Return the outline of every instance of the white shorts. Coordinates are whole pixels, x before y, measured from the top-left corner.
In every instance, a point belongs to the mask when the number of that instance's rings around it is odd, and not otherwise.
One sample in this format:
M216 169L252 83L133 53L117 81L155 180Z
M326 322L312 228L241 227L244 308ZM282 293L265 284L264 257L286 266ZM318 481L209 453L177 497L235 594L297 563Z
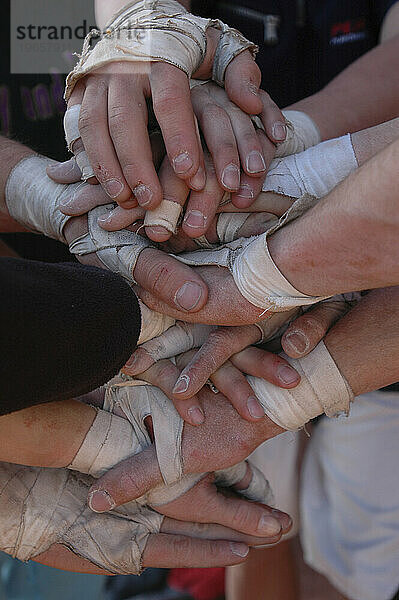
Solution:
M306 562L317 571L325 575L340 592L353 600L390 600L399 587L399 392L373 392L356 399L349 418L328 419L324 417L315 428L306 452L301 481L300 501L301 515L301 538Z
M283 539L288 539L296 535L299 529L298 486L298 477L297 460L300 436L300 432L287 432L265 442L254 451L250 457L251 461L262 471L270 483L275 497L275 507L289 514L293 520L293 526L289 533L284 536Z

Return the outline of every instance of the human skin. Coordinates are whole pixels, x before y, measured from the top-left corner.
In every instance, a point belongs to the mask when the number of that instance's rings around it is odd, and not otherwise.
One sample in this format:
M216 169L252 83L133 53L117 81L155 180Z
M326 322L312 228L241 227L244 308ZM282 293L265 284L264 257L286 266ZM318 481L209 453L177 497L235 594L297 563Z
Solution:
M85 77L76 87L68 105L82 104L80 126L83 142L97 179L117 203L126 208L133 208L138 203L148 209L155 208L161 201L162 193L152 160L148 139L147 127L146 98L152 97L154 111L162 131L168 156L177 175L193 189L202 189L205 184L205 174L202 153L191 103L188 80L185 74L174 66L163 63L153 63L148 76L146 65L142 63L130 64L114 63ZM260 79L260 73L249 52L245 52L231 63L226 73L226 87L231 98L249 114L259 113L262 107L258 94ZM238 152L226 144L224 148L225 160L218 173L222 186L231 191L237 191L240 184ZM194 76L201 79L209 79L219 35L216 29L209 29L207 51L202 65ZM127 5L125 0L109 2L104 0L95 0L98 25L102 28L115 12ZM280 111L274 104L266 124L272 143L279 140L273 136L273 125L277 120L284 127ZM262 151L257 138L253 135L252 150L258 153ZM267 167L264 163L260 172L251 175L260 177ZM100 150L97 143L99 134L103 142ZM113 183L114 190L110 191L109 182ZM111 100L107 108L106 96Z
M397 203L399 196L399 183L396 173L396 166L399 159L399 140L396 140L360 167L301 217L269 237L269 251L276 265L292 285L302 293L314 296L322 296L394 285L399 281L399 248L397 241L399 222ZM216 267L199 267L195 269L207 283L209 292L207 305L194 315L184 315L156 299L146 291L139 292L143 301L154 310L168 314L174 318L191 322L225 325L242 325L256 322L263 311L250 303L242 296L228 270Z
M399 286L372 291L360 303L332 327L325 338L325 344L341 372L348 382L355 396L394 383L399 376ZM227 466L224 461L227 455L234 462L251 453L260 443L283 431L267 417L255 423L250 423L241 419L232 406L222 397L204 389L202 399L206 419L204 425L198 428L185 424L182 447L186 473L202 471L203 462L217 469ZM91 491L106 490L116 504L121 504L141 494L162 480L153 450L147 449L144 461L138 455L121 463L97 481ZM154 379L158 378L161 362L152 367ZM92 505L96 506L96 498L92 495ZM194 438L200 441L199 446L192 442ZM134 486L130 483L133 472Z

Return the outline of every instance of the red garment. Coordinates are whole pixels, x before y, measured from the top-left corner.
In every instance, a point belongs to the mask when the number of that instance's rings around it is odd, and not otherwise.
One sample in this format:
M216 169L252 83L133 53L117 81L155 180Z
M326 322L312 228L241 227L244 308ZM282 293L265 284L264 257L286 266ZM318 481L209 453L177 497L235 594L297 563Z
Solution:
M194 569L172 569L169 574L168 579L168 586L173 589L190 593L194 600L217 600L223 597L225 588L224 584L225 568L220 568Z

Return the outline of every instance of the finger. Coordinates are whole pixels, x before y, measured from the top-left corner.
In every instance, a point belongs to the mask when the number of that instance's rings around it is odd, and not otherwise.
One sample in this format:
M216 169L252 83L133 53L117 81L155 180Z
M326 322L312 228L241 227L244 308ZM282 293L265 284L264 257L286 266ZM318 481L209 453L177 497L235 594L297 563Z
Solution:
M267 165L263 155L263 151L261 139L257 134L255 127L249 115L244 112L235 104L228 100L225 92L217 86L211 88L213 97L226 112L229 117L234 134L238 147L242 167L247 175L254 177L265 177ZM274 144L269 144L274 147L273 156L275 152Z
M199 121L200 126L214 163L216 172L220 185L227 191L235 191L239 189L240 181L240 160L235 136L231 121L225 109L217 104L211 95L201 86L192 93L193 107Z
M242 296L227 268L211 267L197 267L194 272L202 278L208 286L208 300L200 309L196 308L195 311L187 312L180 311L170 303L163 302L153 294L138 287L137 292L144 303L153 310L166 314L179 320L213 325L236 326L254 323L259 320L263 311L249 302Z
M219 567L238 564L244 561L248 554L249 550L248 546L240 542L230 542L217 540L213 541L197 539L186 536L177 536L165 534L154 534L150 535L142 557L143 563L143 567L150 566L155 566L159 568L184 568Z
M233 365L243 372L266 380L271 383L281 388L290 389L296 386L300 381L300 376L296 371L285 359L280 356L252 346L234 355L230 359Z
M198 392L205 384L211 375L218 369L234 354L245 348L249 345L260 340L260 332L258 328L254 326L246 326L248 327L219 328L209 334L208 338L196 354L194 358L183 371L180 376L173 391L175 399L187 399Z
M154 445L151 445L142 452L126 459L118 464L108 471L93 484L89 491L88 498L88 506L95 512L102 513L140 497L150 490L163 482L162 476L159 467Z
M121 169L125 180L132 191L140 206L146 209L152 209L159 205L162 198L162 192L153 161L152 151L147 128L147 113L146 102L143 94L136 91L137 81L128 79L126 75L120 75L121 79L113 80L109 88L108 101L108 121L110 134ZM129 208L122 202L116 199L123 207Z
M188 313L198 311L205 305L208 296L207 287L200 275L190 268L159 250L153 249L146 249L141 253L134 272L134 277L140 286L162 302L179 311L187 317Z
M200 157L202 152L197 134L196 124L192 108L189 84L187 76L181 71L175 67L164 63L159 62L152 65L150 77L154 111L162 132L168 156L176 174L184 180L189 180L197 174L201 163ZM205 174L202 183L200 180L198 190L205 185Z
M209 485L208 477L178 499L161 507L161 512L171 518L180 520L177 525L168 518L162 530L172 533L189 535L192 520L202 525L199 529L199 535L208 539L234 539L238 541L244 541L250 545L262 543L258 538L262 538L267 544L271 537L274 541L279 538L283 529L282 524L283 520L273 514L272 509L262 504L253 503L241 498L226 496L218 491L214 485ZM191 516L186 518L187 513ZM286 518L284 522L289 522Z
M236 193L232 194L231 200L234 206L241 208L246 208L252 206L261 192L266 174L265 170L260 177L248 177L245 173L241 178L241 185L239 191ZM276 148L274 144L269 140L263 131L259 130L256 133L256 137L262 150L262 156L267 170L274 157Z
M243 419L254 423L265 416L264 410L247 380L240 370L235 367L229 360L224 364L210 377L211 381L215 384L218 390L225 395Z
M242 207L240 203L236 201L236 205L229 203L222 206L218 209L218 212L259 212L272 213L279 217L283 215L292 205L294 201L292 198L272 192L261 192L249 207L248 206Z
M153 210L149 210L146 215L144 224L146 233L149 238L156 242L166 242L176 230L181 213L189 192L189 189L185 182L177 176L173 170L168 158L166 157L163 162L159 173L159 177L162 190L162 200L160 206Z
M189 402L174 398L172 391L180 374L180 370L169 360L161 360L139 376L144 380L159 387L173 402L177 411L184 420L194 426L200 425L204 422L205 417L197 397L193 396Z
M238 230L236 234L236 238L245 237L249 237L257 235L261 235L274 225L276 224L276 216L268 213L254 213L250 214L245 222Z
M205 325L177 322L176 324L165 331L160 335L145 342L134 352L128 362L123 369L126 374L134 376L145 371L153 365L157 361L174 357L178 354L185 352L193 348L199 347L204 343L212 329L211 327Z
M259 93L259 88L261 80L261 74L260 70L249 51L245 51L238 55L230 64L226 70L225 81L225 88L230 99L245 112L249 114L259 114L262 110L262 102Z
M96 177L110 199L115 201L127 208L132 208L137 205L136 200L132 198L132 192L123 175L108 128L108 85L106 81L99 81L97 77L91 76L87 85L81 108L79 120L79 129L86 152ZM101 139L101 144L97 143Z
M273 143L280 143L285 140L287 132L284 116L281 111L270 97L264 90L260 90L260 95L263 107L260 116L262 122L267 136Z
M281 343L284 350L287 354L293 358L297 358L305 356L311 352L324 337L333 324L349 309L343 302L340 311L334 301L330 303L326 302L317 305L291 323L282 337Z
M100 186L87 185L87 183L83 183L76 188L70 197L65 197L65 199L60 202L59 209L65 214L69 216L79 216L85 214L94 208L98 206L109 204L111 202L109 197Z
M49 165L46 170L48 175L51 179L57 183L64 184L70 184L75 183L81 180L81 172L78 166L74 157L68 161L55 164Z
M204 235L208 231L225 192L220 186L216 174L212 159L208 152L205 155L205 165L207 176L205 188L200 192L192 192L189 198L184 219L182 228L187 237L194 238Z
M127 210L118 206L115 209L101 217L98 220L99 225L106 231L118 231L133 225L144 219L146 213L145 209L138 207Z

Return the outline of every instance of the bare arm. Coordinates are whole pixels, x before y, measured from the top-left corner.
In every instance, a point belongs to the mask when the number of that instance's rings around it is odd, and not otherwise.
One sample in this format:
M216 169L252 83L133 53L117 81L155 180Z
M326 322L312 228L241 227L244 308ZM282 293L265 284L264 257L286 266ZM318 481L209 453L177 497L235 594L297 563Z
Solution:
M396 35L367 53L350 65L319 92L294 104L290 108L307 113L316 123L323 139L333 138L348 132L354 132L398 116L399 79L395 74L399 69L399 34Z
M399 281L399 246L398 242L399 214L397 209L399 197L399 179L397 175L397 166L399 159L399 138L357 170L305 215L271 237L269 244L270 251L280 269L291 283L304 293L319 295L329 295L351 291L396 285Z

